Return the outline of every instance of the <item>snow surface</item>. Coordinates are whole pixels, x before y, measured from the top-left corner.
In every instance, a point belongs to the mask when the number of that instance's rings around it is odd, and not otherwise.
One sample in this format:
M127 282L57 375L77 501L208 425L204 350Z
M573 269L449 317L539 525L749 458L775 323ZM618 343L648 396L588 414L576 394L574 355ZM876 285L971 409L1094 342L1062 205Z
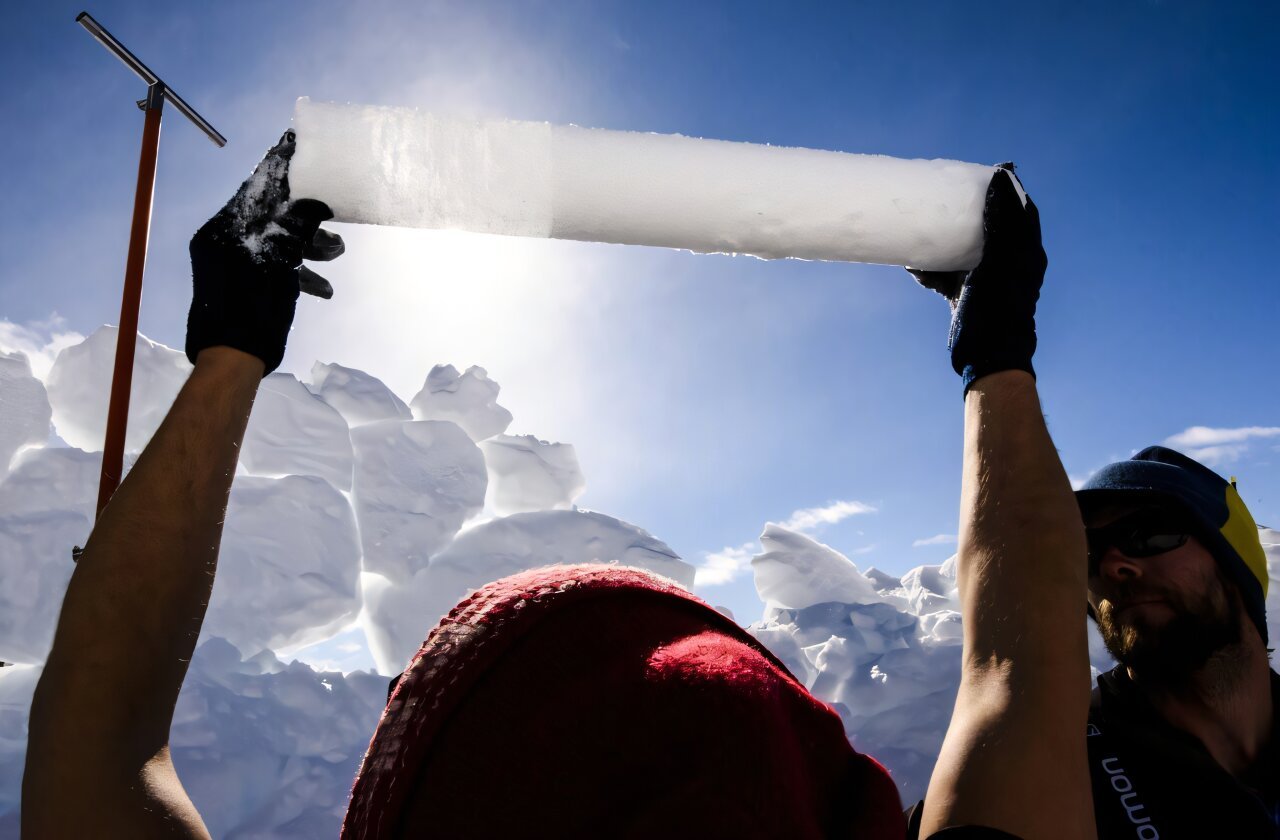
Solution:
M304 97L295 104L294 125L299 139L289 172L293 193L325 200L339 221L680 248L700 252L880 263L935 270L971 269L981 257L983 200L995 167L945 160L917 160L516 121L454 119L409 109L313 102Z
M568 509L585 488L585 482L573 445L542 441L531 435L517 436L497 435L480 443L491 479L486 504L499 515L551 509Z
M60 437L68 444L89 451L102 450L105 434L109 389L103 385L112 381L118 328L114 326L103 326L79 343L65 348L59 354L44 382L52 408L52 420ZM136 344L125 445L126 452L138 453L154 433L190 372L191 366L184 353L154 342L138 333Z
M415 418L423 420L448 420L456 423L476 442L504 432L513 419L511 413L496 403L499 387L497 383L489 379L484 368L473 365L460 375L452 365L437 365L431 369L421 390L412 398L411 407Z
M61 447L27 449L16 457L11 473L0 485L0 608L0 662L35 664L43 662L50 646L65 589L73 570L72 548L85 543L93 525L102 454Z
M24 353L0 353L0 479L7 475L13 456L22 448L44 443L48 438L52 413L45 387L33 374L29 360Z
M444 547L468 519L479 513L483 506L487 477L482 452L456 423L445 421L410 421L388 420L360 427L351 432L357 463L353 499L363 545L363 569L403 584L429 561L430 556Z
M264 379L256 397L241 449L240 467L249 474L279 476L294 474L319 476L343 491L351 490L353 462L352 449L347 422L339 412L313 393L291 374L275 372Z
M310 389L322 400L336 410L352 428L368 423L391 419L411 420L412 415L407 405L379 380L362 371L335 364L316 362L311 371Z
M380 671L391 675L400 672L419 648L428 631L467 593L490 581L523 570L546 565L609 562L646 569L671 578L687 588L693 585L694 568L681 560L670 547L638 527L600 513L573 510L522 513L489 521L459 535L403 586L388 583L366 584L366 631L371 649Z
M361 551L354 512L344 496L324 479L309 475L290 475L280 478L241 476L235 480L230 498L214 590L201 636L219 636L250 655L265 650L286 652L327 639L354 620L361 607L358 585Z
M460 376L451 367L432 370L442 387L418 403L457 419L408 419L402 402L369 373L318 363L308 384L284 375L270 379L255 410L257 453L235 478L217 580L204 632L180 698L172 732L173 755L184 785L216 837L336 837L353 775L386 699L387 676L402 669L437 619L470 590L506 574L548 563L603 561L645 567L692 587L695 569L645 530L601 513L565 508L581 490L582 478L570 446L485 432L511 421L496 405L497 386L477 367ZM852 744L888 765L908 804L923 795L958 685L961 629L954 559L897 576L858 567L838 551L786 526L769 523L751 564L764 615L749 627L817 696L836 706ZM92 522L101 454L60 445L83 437L115 345L103 330L64 351L45 375L57 438L28 433L0 487L0 661L22 663L0 668L0 837L16 837L27 712L71 570L70 548L85 541ZM181 383L174 351L140 338L140 366L157 377L135 391L137 417L158 419ZM381 673L325 671L288 657L332 645L344 656L364 636ZM4 422L16 429L48 428L48 407L38 398L5 401ZM1280 575L1280 531L1261 529L1272 579ZM1094 631L1090 649L1095 670L1112 665ZM20 361L2 374L35 395ZM1270 622L1280 622L1280 587L1272 586L1267 605ZM487 486L495 518L481 521ZM504 516L503 509L535 505L543 508Z

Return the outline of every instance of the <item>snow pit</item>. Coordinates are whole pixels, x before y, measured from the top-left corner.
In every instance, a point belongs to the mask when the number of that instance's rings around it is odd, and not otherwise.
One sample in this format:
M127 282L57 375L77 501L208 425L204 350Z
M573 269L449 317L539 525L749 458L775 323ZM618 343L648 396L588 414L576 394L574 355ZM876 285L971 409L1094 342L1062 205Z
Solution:
M678 248L699 252L880 263L936 270L971 269L981 258L984 194L995 168L947 160L917 160L516 121L455 119L407 109L314 102L299 98L293 119L299 142L289 171L293 195L325 200L339 221Z

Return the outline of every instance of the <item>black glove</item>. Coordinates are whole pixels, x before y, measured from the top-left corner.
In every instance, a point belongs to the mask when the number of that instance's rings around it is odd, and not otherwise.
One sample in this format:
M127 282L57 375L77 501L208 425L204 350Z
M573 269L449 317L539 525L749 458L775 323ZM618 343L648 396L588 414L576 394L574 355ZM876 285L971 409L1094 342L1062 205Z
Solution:
M327 299L333 295L327 280L301 265L303 259L332 261L346 249L340 236L319 229L320 223L334 217L327 205L311 198L290 202L288 166L295 149L295 133L289 130L267 154L229 202L197 231L190 244L194 296L187 321L186 354L193 365L199 352L209 346L229 346L260 358L270 374L281 362L300 290Z
M1038 210L1028 197L1024 208L1015 187L1012 172L1002 169L994 174L987 191L984 215L984 248L980 264L969 272L911 272L921 284L942 294L951 303L952 317L948 342L954 370L962 377L965 394L976 379L1004 370L1023 370L1034 375L1031 361L1037 344L1034 315L1048 260L1042 246Z

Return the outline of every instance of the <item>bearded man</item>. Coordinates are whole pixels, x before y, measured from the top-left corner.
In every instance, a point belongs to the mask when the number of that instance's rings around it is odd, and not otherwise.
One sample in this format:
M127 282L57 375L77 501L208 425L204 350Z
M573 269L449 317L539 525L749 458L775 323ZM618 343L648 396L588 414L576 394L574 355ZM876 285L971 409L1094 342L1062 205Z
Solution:
M1276 758L1277 674L1270 669L1265 606L1268 572L1257 528L1233 483L1178 452L1157 445L1101 470L1076 494L1087 526L1089 553L1089 608L1118 667L1099 677L1091 705L1087 739L1098 833L1101 838L1269 838L1280 836L1280 781Z

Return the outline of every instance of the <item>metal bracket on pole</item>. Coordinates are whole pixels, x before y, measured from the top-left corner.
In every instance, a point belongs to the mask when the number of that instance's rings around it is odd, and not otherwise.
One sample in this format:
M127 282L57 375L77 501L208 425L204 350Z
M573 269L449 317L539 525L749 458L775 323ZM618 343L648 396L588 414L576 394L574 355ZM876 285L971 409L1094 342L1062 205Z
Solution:
M167 89L162 81L157 81L150 84L148 88L148 96L137 101L138 108L144 112L156 110L161 110L163 106Z
M115 359L108 411L97 510L99 517L120 482L123 466L123 457L143 276L148 242L162 112L166 99L219 147L225 146L226 139L121 43L86 12L81 12L75 20L148 85L147 96L136 103L145 115L142 141Z

